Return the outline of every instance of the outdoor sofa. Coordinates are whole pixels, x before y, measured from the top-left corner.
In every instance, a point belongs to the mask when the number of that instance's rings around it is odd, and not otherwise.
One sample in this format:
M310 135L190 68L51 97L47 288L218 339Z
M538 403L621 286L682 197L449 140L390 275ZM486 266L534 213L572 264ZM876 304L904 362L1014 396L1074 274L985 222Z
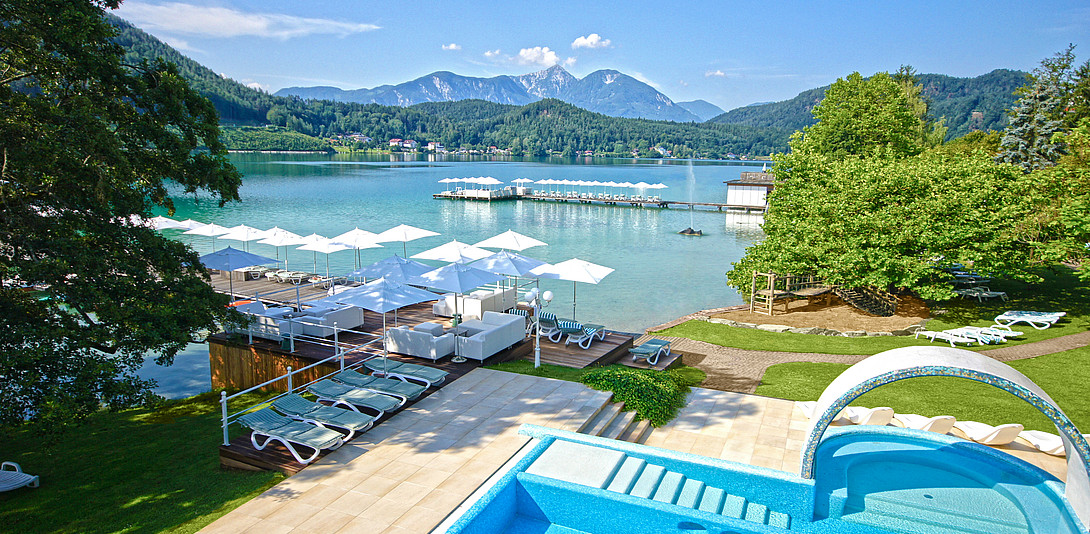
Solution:
M404 325L388 329L386 333L387 338L386 342L387 350L397 353L428 359L434 361L454 353L455 347L454 335L443 332L442 326L435 323L423 323L412 328Z
M456 354L463 357L484 361L483 360L525 339L526 317L519 315L485 311L481 319L466 321L458 325L470 333L456 339Z
M446 294L433 305L433 313L438 316L452 317L456 311L465 319L481 319L486 311L502 312L515 307L517 300L517 294L515 288L507 288L505 289L481 290L465 295L458 295L451 293Z

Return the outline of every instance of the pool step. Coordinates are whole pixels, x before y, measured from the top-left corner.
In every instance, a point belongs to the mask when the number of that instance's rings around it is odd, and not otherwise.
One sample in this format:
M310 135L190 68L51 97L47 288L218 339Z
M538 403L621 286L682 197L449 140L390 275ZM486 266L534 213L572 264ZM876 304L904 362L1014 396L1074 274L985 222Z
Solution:
M731 494L721 488L711 487L698 480L687 478L681 473L671 471L662 466L647 463L641 459L627 456L616 470L612 480L604 486L607 490L665 503L786 529L790 528L790 515L771 510L765 505L749 502L743 497Z
M961 534L983 532L994 534L1024 534L1029 531L1027 524L1002 518L977 516L929 507L913 505L905 502L886 499L875 495L867 495L865 509L848 504L845 508L841 520L878 527L888 528L892 524L900 525L902 529L939 534Z

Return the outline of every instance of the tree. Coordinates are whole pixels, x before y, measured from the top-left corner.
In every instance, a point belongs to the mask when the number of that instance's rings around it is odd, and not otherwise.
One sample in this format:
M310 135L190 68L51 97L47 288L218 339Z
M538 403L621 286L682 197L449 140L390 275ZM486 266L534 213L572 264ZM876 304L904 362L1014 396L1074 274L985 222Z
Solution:
M157 207L173 210L169 194L207 191L221 203L237 200L241 176L227 161L224 146L218 141L218 117L210 103L193 91L172 65L159 62L123 63L123 50L111 41L114 31L104 20L104 10L116 8L120 0L0 0L0 91L0 315L0 424L17 425L34 420L53 430L103 406L124 407L152 400L151 384L135 376L146 351L159 352L158 363L167 365L197 331L216 328L217 322L230 318L225 307L226 298L213 292L192 248L165 238L139 221ZM44 290L43 298L23 289L32 284Z
M886 290L912 290L924 298L941 299L953 296L945 276L935 268L937 261L969 264L982 273L999 273L1032 281L1033 277L1025 268L1030 262L1027 244L1019 238L1029 205L1023 201L1024 177L1012 166L993 164L990 155L980 151L970 155L952 155L932 151L906 158L838 158L824 154L800 153L779 156L773 169L777 179L763 227L766 239L748 248L745 255L728 274L728 280L735 288L748 290L753 270L800 274L815 273L830 283L851 287L874 287Z
M818 122L794 134L791 139L791 151L827 154L838 156L871 156L886 153L900 157L918 154L924 148L919 132L919 120L904 89L888 73L878 73L867 80L856 71L844 79L839 79L828 88L824 98L811 112Z
M1062 146L1054 141L1053 136L1062 130L1062 122L1055 117L1061 108L1060 89L1057 79L1052 77L1041 77L1025 90L1009 114L1009 123L1000 141L1000 151L995 161L1017 165L1027 172L1053 165L1062 154Z

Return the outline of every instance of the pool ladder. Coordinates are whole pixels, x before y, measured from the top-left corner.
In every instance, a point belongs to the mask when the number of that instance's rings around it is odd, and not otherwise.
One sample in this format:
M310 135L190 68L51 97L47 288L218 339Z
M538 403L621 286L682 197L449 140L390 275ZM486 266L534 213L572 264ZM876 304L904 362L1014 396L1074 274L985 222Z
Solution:
M746 498L728 493L723 489L709 486L700 481L688 478L684 475L634 457L627 456L605 488L607 490L708 512L784 529L790 529L791 517L787 514L770 510L766 505L750 502Z

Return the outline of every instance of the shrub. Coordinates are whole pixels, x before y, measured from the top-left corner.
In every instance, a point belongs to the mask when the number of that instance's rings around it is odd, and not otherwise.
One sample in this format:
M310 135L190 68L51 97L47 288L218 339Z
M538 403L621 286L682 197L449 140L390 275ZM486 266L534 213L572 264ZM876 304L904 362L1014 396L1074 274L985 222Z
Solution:
M664 372L618 367L606 367L590 371L581 379L584 384L595 389L614 392L614 402L622 402L637 413L638 418L649 420L654 427L660 427L675 417L679 409L685 405L685 398L690 389L691 377L685 377L671 371Z

